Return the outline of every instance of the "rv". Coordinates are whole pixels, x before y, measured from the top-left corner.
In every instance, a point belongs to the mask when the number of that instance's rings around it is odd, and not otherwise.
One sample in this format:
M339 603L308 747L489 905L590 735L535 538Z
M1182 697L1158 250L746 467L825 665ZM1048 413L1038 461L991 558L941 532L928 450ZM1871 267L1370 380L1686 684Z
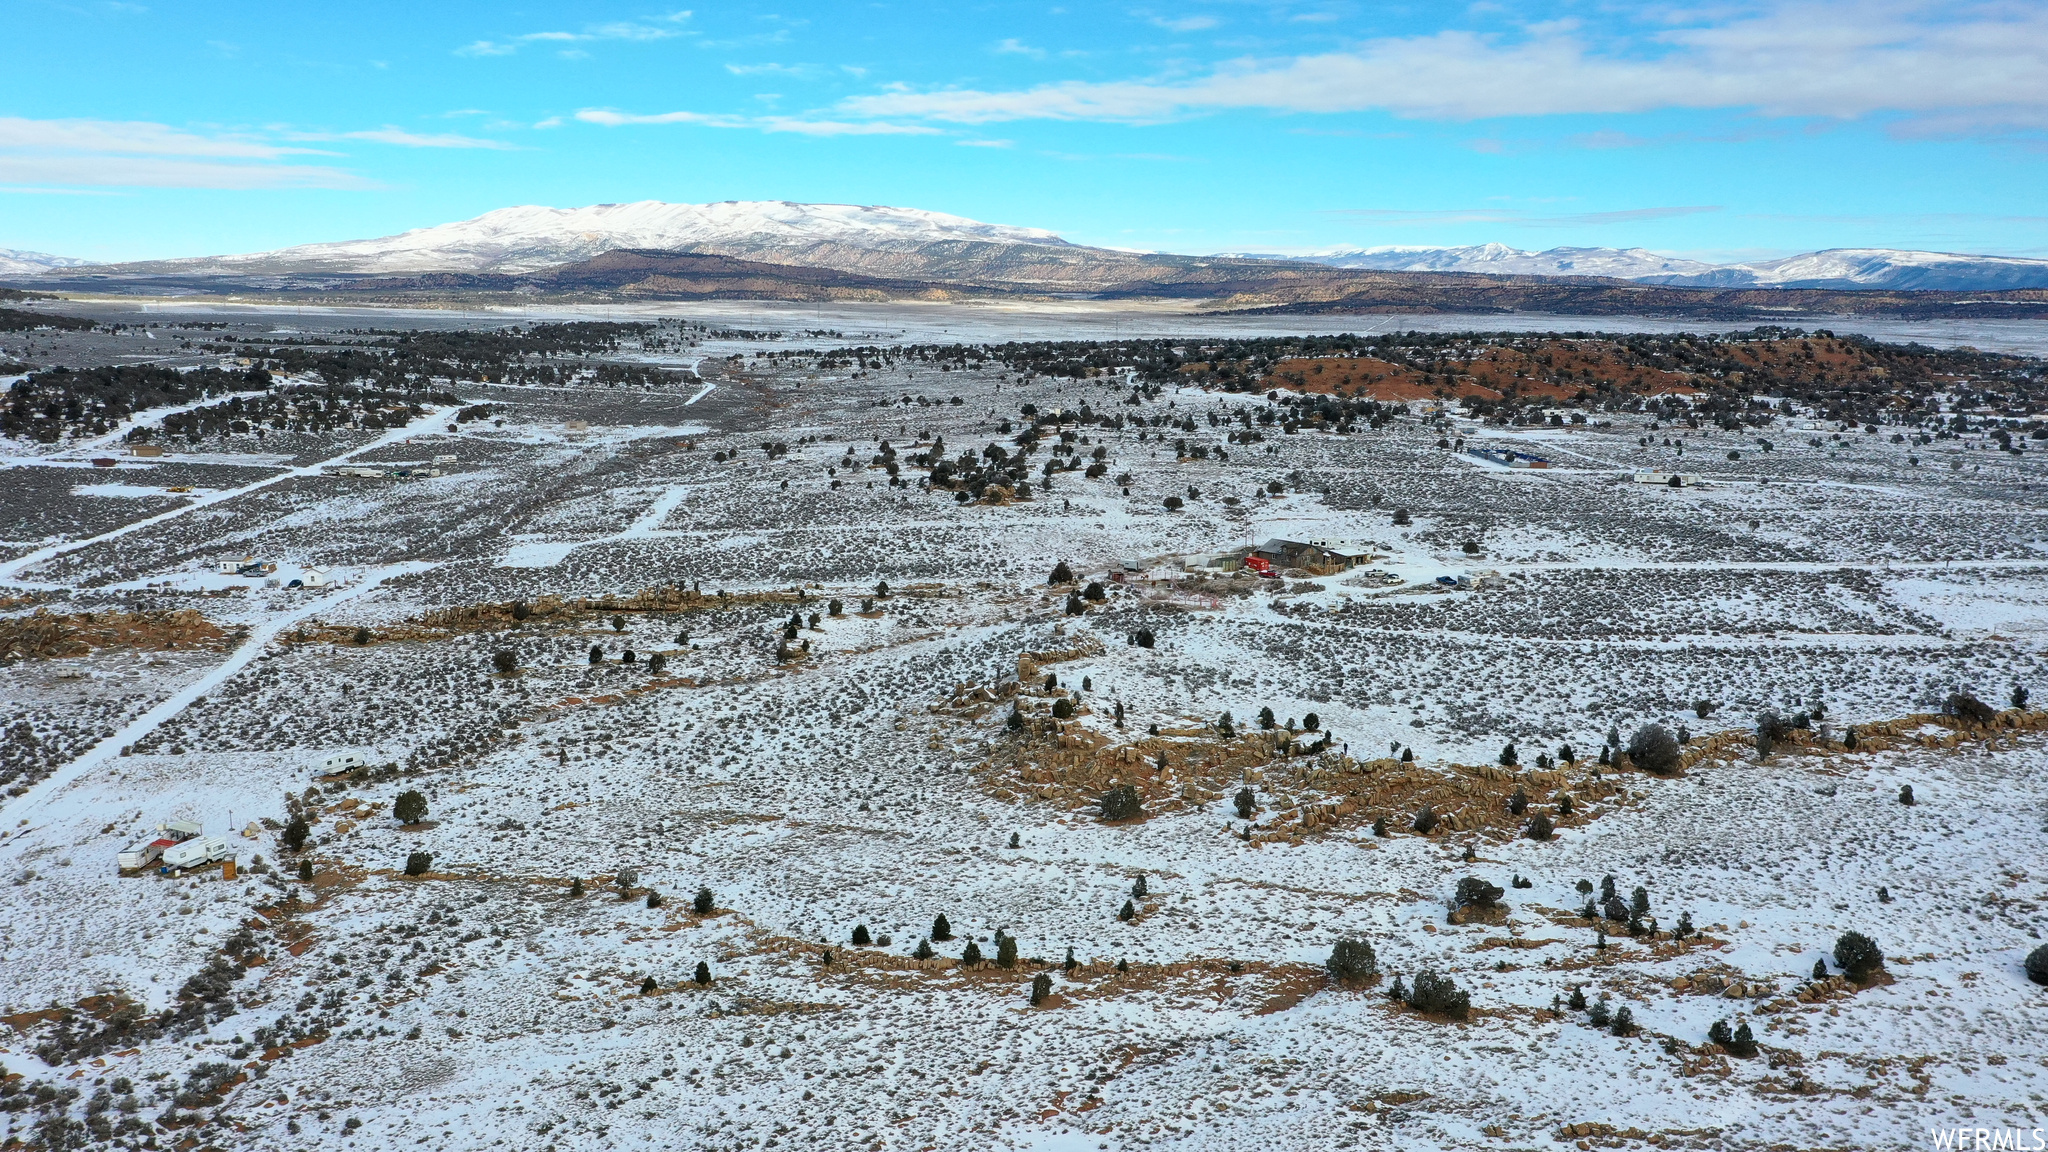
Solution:
M196 836L164 850L160 859L159 873L167 874L232 859L233 852L226 838L214 836Z
M118 853L116 866L123 871L136 871L148 866L173 848L200 835L202 830L201 825L189 821L173 820L159 824L155 836Z

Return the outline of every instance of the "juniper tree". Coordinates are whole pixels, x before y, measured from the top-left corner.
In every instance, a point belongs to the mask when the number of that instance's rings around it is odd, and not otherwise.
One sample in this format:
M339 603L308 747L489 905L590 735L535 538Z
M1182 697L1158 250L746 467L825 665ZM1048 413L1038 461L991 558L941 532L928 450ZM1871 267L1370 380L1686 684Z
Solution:
M1430 806L1425 805L1416 813L1412 825L1414 831L1426 835L1436 826L1438 819Z
M871 934L865 924L857 924L852 931L850 939L851 943L856 946L869 946L872 942Z
M997 944L997 955L996 962L999 967L1008 968L1015 968L1018 957L1018 946L1014 937L1004 934L999 934Z
M1647 724L1638 729L1632 738L1627 750L1631 761L1638 769L1658 775L1669 775L1678 771L1683 764L1678 743L1661 725Z
M1460 907L1492 908L1505 893L1499 886L1490 884L1478 877L1469 876L1460 880L1456 888L1455 903Z
M1603 1028L1609 1026L1614 1019L1607 995L1603 993L1591 1005L1588 1010L1588 1019L1593 1026Z
M960 962L963 967L980 964L984 959L976 941L970 940L966 943Z
M1414 755L1412 747L1402 749L1400 762L1404 764L1414 763Z
M1725 1050L1731 1048L1734 1042L1731 1030L1725 1019L1714 1021L1708 1031L1708 1042L1718 1045Z
M935 917L929 938L934 941L943 942L950 941L952 937L952 931L947 917L942 913Z
M1152 649L1155 645L1155 637L1149 628L1139 628L1136 633L1134 639L1136 646L1147 649Z
M1561 817L1570 817L1574 812L1574 804L1573 797L1568 793L1560 795L1558 803L1558 812Z
M1736 1029L1732 1042L1728 1047L1731 1054L1743 1058L1754 1057L1758 1051L1758 1046L1749 1023L1744 1020Z
M921 939L919 945L913 952L913 958L922 961L932 959L936 953L932 948L929 939Z
M281 845L289 851L296 852L303 850L310 836L310 829L306 820L295 816L286 824L281 837Z
M1623 1005L1616 1012L1612 1021L1611 1030L1614 1035L1623 1037L1631 1035L1637 1030L1631 1007Z
M828 615L835 618L843 615L844 606L842 601L836 598L829 601L828 606Z
M1528 796L1522 787L1518 786L1508 799L1508 810L1512 815L1521 816L1526 812L1528 805Z
M1900 787L1898 798L1900 804L1910 806L1916 804L1913 788L1909 783Z
M1546 815L1538 813L1529 822L1525 834L1529 839L1537 841L1547 841L1554 835L1555 829L1552 820Z
M1008 847L1012 849L1020 848L1021 844L1020 833L1013 832L1008 843Z
M1048 585L1063 585L1075 582L1075 576L1067 563L1063 560L1058 562L1052 572L1048 581Z
M1518 763L1518 753L1514 744L1511 740L1504 746L1499 755L1499 764L1505 767L1515 767Z
M1405 1003L1407 996L1407 991L1403 984L1402 977L1397 974L1393 979L1387 991L1387 995L1389 999Z
M1469 992L1457 987L1451 977L1438 975L1428 968L1416 973L1407 1001L1410 1007L1422 1012L1463 1020L1468 1017L1470 1005Z
M1674 934L1675 939L1683 940L1696 934L1690 912L1681 912Z
M394 801L393 812L395 818L403 824L410 825L419 823L427 816L428 808L425 797L415 789L408 789L400 794Z
M1145 875L1140 873L1135 879L1131 889L1131 897L1136 898L1143 898L1147 895L1148 889Z
M1606 874L1602 879L1600 886L1600 900L1603 905L1617 896L1617 878L1612 874Z
M492 657L493 665L499 675L504 676L510 676L516 670L518 665L516 655L509 650L502 649L495 652Z
M2029 979L2036 984L2048 985L2048 943L2034 948L2026 958L2024 968Z
M411 877L416 877L424 874L431 870L433 861L433 854L423 851L415 851L408 854L404 869L404 875Z
M1256 799L1253 789L1248 785L1243 785L1234 796L1234 806L1239 819L1250 819L1256 808Z
M649 657L647 665L650 674L659 675L665 671L667 660L665 654L656 653Z
M1216 726L1219 735L1225 739L1233 739L1236 734L1234 723L1230 712L1225 711L1220 716Z
M1276 719L1273 710L1269 707L1262 707L1258 714L1258 722L1261 730L1272 730L1276 725Z
M603 650L601 646L593 644L589 650L588 659L589 664L594 666L603 663Z
M1135 919L1137 914L1133 900L1127 899L1116 916L1120 921L1129 922Z
M663 903L663 898L658 891L650 890L647 895L645 903L647 908L652 909L656 909L662 907Z
M1342 981L1355 981L1368 979L1378 974L1377 960L1375 951L1369 942L1351 938L1344 938L1337 941L1325 966L1333 978Z
M1833 951L1835 962L1852 981L1861 984L1883 967L1884 957L1876 942L1864 934L1852 930L1844 933L1838 938Z
M1069 945L1066 950L1065 958L1062 963L1062 971L1071 972L1078 968L1079 964L1076 958L1073 946Z
M1630 909L1633 916L1640 917L1648 917L1650 910L1650 901L1645 887L1637 886L1632 893L1630 904Z
M657 991L658 987L657 983L653 977L650 975L644 978L640 986L640 993L643 995L650 995Z
M708 963L700 960L697 965L693 976L694 982L701 986L707 986L711 984L713 979Z
M1575 885L1575 889L1583 896L1589 896L1593 891L1593 886L1591 882L1581 878Z
M692 911L697 915L702 916L711 914L715 907L715 901L712 891L706 886L701 885L692 902Z
M1811 979L1815 981L1823 980L1827 978L1827 972L1825 958L1817 958L1814 963L1811 974Z
M1556 759L1566 764L1575 764L1575 753L1571 744L1565 743L1559 746Z
M1568 1005L1572 1010L1586 1010L1587 1002L1582 985L1573 988Z
M311 881L314 877L314 869L311 859L305 859L300 861L297 872L298 879L302 881Z
M1049 974L1041 972L1034 976L1030 987L1029 1002L1034 1007L1042 1004L1051 996L1052 982Z
M2030 695L2026 686L2016 681L2011 687L2010 698L2011 707L2016 710L2023 710L2027 708Z
M1389 834L1386 817L1382 815L1376 817L1371 826L1371 832L1375 837L1386 838Z
M569 891L570 897L583 897L586 892L583 879L579 877L573 879Z

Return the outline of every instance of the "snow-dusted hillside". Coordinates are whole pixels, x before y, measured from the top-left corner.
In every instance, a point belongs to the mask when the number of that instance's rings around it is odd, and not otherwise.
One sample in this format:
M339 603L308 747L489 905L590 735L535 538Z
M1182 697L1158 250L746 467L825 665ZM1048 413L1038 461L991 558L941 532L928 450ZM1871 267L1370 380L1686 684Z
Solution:
M0 275L15 276L35 275L55 269L80 267L92 264L91 261L38 252L0 248Z
M1672 284L1851 289L1900 289L1974 291L2048 287L2048 260L1884 249L1831 249L1772 260L1726 266L1705 275L1670 278L1658 276L1631 277Z
M1665 256L1641 248L1563 247L1530 252L1497 243L1456 247L1383 246L1331 251L1296 258L1335 267L1405 271L1437 271L1546 276L1600 276L1679 286L1977 291L2048 287L2048 260L1884 249L1830 249L1771 260L1721 265Z
M1596 276L1635 279L1654 276L1693 275L1715 272L1715 265L1662 256L1644 249L1561 247L1539 252L1519 250L1500 242L1449 248L1385 246L1331 252L1307 257L1315 262L1336 267L1408 271L1442 271L1545 276Z
M758 259L783 250L795 252L821 245L883 251L913 250L938 241L1060 246L1066 243L1050 231L988 224L956 216L910 208L761 201L684 204L644 201L566 209L533 205L502 208L471 219L374 239L303 245L274 251L166 262L162 266L188 272L276 270L409 274L430 271L521 272L582 260L619 249L699 250Z

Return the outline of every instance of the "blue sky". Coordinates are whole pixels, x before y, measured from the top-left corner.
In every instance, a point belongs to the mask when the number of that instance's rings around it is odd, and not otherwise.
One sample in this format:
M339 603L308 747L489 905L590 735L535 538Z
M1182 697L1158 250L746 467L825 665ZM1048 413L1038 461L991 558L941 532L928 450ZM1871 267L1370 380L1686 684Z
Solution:
M7 84L0 91L0 246L108 260L210 254L387 234L518 204L765 199L895 204L1054 230L1076 242L1173 251L1286 251L1380 244L1618 245L1724 261L1846 245L2048 256L2048 8L2036 3L1386 4L1325 0L1132 4L585 4L361 3L315 5L0 0L9 39Z

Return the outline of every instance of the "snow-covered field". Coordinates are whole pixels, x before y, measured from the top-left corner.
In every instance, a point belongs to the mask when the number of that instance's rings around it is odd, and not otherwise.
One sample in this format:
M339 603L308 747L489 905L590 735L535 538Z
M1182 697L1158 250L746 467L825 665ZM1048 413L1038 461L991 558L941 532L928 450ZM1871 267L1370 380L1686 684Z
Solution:
M463 385L491 418L456 424L448 412L275 460L224 450L164 460L188 493L158 496L143 468L99 479L13 449L5 510L7 614L200 611L225 637L209 647L119 648L0 664L0 921L1 1138L58 1147L781 1148L1934 1147L1930 1130L2048 1128L2048 990L2026 979L2048 892L2048 765L2037 713L2010 712L1991 730L1935 718L1848 750L1845 732L1936 711L1959 689L2005 709L2014 684L2048 687L2043 453L2003 454L1970 439L1750 451L1755 435L1686 428L1682 457L1639 418L1529 431L1409 414L1376 431L1278 433L1205 459L1176 459L1172 440L1223 441L1208 420L1264 400L1173 389L1131 405L1128 385L905 361L855 374L774 365L755 353L842 340L706 341L702 390L667 395ZM911 454L1013 444L1021 409L1197 419L1197 433L1067 425L1109 475L1060 472L1029 500L988 505L918 488ZM1265 580L1180 565L1277 536L1361 541L1375 557L1356 572ZM239 874L117 875L115 854L170 819L228 836ZM1603 745L1647 725L1744 734L1668 778L1595 763ZM1385 994L1427 969L1471 994L1467 1020L1417 1012ZM1876 940L1884 969L1861 989L1814 979L1846 931ZM1808 741L1760 760L1746 736L1762 711L1817 713ZM1541 452L1565 466L1542 472L1491 467L1437 446L1440 437ZM218 572L243 556L336 573L336 584L298 589ZM1654 932L1578 915L1605 877L1624 902L1641 887ZM1371 943L1381 976L1340 984L1323 967L1340 938ZM441 477L339 477L324 469L446 456ZM1138 787L1144 816L1105 824L1096 804L1109 778ZM1463 878L1498 885L1504 911L1450 917ZM1534 841L1501 801L1517 785L1561 830ZM1701 472L1696 489L1627 483L1636 467ZM1632 1034L1595 1026L1573 994L1632 1013ZM1708 1044L1716 1021L1754 1030L1753 1058ZM1104 595L1074 604L1047 579L1059 561ZM1014 937L1015 966L960 967L969 943L990 960ZM1414 833L1417 790L1453 819ZM349 753L368 770L321 780L323 759ZM1505 587L1462 591L1436 581L1485 571ZM401 825L393 802L413 789L427 814ZM308 823L303 853L280 842L295 815ZM907 482L871 463L887 441Z

